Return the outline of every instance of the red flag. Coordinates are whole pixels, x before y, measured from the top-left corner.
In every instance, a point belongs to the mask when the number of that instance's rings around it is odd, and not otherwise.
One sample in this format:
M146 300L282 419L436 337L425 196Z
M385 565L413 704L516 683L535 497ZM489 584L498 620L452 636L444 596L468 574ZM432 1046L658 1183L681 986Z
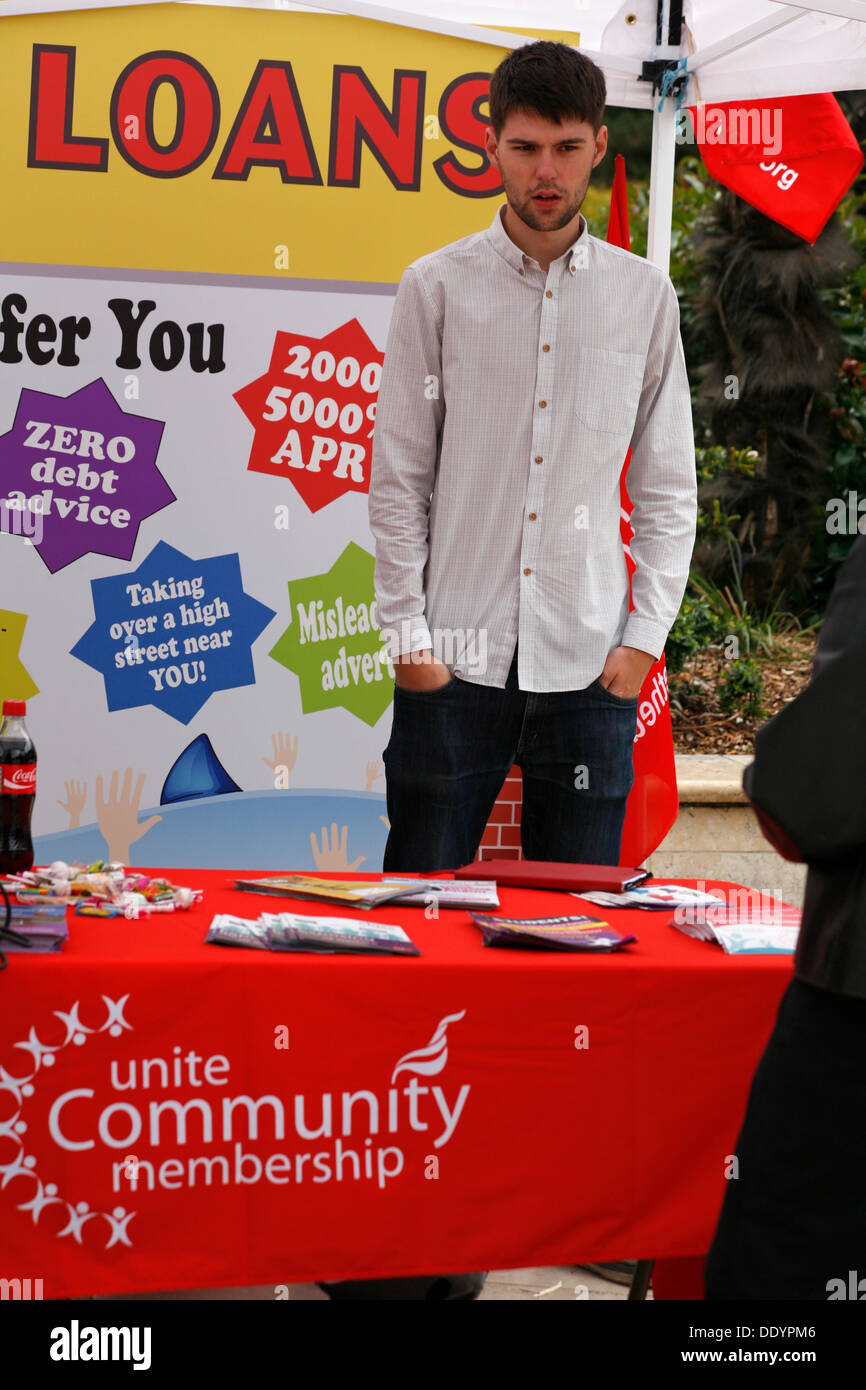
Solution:
M689 107L692 129L709 175L769 217L813 245L863 165L863 152L832 92L758 100L721 102Z
M619 863L639 866L658 846L676 820L679 807L665 660L663 652L647 674L639 696L637 727L633 753L635 779L627 804ZM616 155L606 241L629 250L630 242L624 156ZM629 541L634 533L629 520L632 508L625 481L632 454L628 449L620 480L621 504L620 526L629 578L629 610L633 609L631 579L636 567L630 552Z
M617 154L615 158L615 169L611 192L609 218L606 239L609 243L630 251L630 237L624 155Z

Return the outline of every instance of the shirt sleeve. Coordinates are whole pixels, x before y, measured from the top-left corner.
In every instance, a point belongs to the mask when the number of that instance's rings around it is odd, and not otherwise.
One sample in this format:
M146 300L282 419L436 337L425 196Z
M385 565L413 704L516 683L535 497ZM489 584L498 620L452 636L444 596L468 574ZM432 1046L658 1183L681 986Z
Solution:
M633 609L626 622L621 644L649 652L658 660L679 610L687 584L696 531L697 509L697 477L689 385L679 330L679 308L673 284L666 278L651 337L637 415L631 443L632 455L625 482L633 504L631 553L637 567L632 579Z
M436 476L440 435L446 407L442 397L441 322L415 268L409 267L401 278L391 317L378 398L372 454L368 512L376 553L374 577L378 619L390 658L433 646L425 615L424 573L428 556L429 507Z

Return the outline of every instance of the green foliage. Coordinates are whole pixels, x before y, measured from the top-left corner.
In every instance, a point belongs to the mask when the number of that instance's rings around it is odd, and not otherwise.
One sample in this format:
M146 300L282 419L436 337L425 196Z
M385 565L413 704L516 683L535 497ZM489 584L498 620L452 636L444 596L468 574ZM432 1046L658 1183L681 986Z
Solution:
M781 593L770 603L761 608L749 602L744 596L736 567L732 562L732 582L721 587L705 576L692 571L689 584L695 594L705 599L715 614L726 636L736 638L738 646L748 654L755 648L770 656L778 655L785 650L785 638L793 633L811 630L821 620L815 619L805 625L797 615L781 607L785 596Z
M687 686L691 683L697 656L708 647L723 645L733 656L731 668L720 688L721 709L729 710L743 703L743 712L761 717L764 713L758 703L764 686L756 687L748 673L758 669L751 654L758 651L769 657L786 657L791 634L811 630L821 619L814 619L806 628L798 616L781 608L781 596L761 612L744 598L736 570L732 563L732 584L721 587L695 570L691 571L683 603L669 634L665 648L665 659L669 674L677 675L683 672L687 662L692 661L692 671L679 684Z
M713 445L697 448L696 453L697 478L699 484L709 481L721 474L745 477L754 477L755 464L760 455L753 449L739 449L723 445Z
M850 356L861 360L866 358L866 218L861 211L863 203L850 193L841 203L837 214L842 231L849 243L860 255L861 263L849 279L825 292L825 297L833 310L837 323Z
M813 538L815 604L820 612L825 607L838 565L845 559L856 537L856 532L840 535L828 528L828 502L832 497L846 500L850 491L856 492L858 500L866 497L866 218L858 210L858 199L852 193L840 205L839 216L843 233L860 257L862 263L844 283L825 291L825 298L833 312L848 354L838 369L835 391L822 401L832 425L830 457L821 499L816 499Z
M696 593L687 594L669 634L665 646L665 664L669 673L677 673L682 671L687 661L712 644L723 635L724 629L712 606L704 596Z
M652 114L651 110L608 106L604 114L604 122L608 130L608 152L592 176L599 184L609 188L613 178L615 156L620 153L624 156L629 180L648 180L650 171L652 136Z
M724 712L730 713L738 709L745 715L761 718L765 717L767 712L762 702L764 683L760 670L752 657L732 662L721 683L719 690L719 705Z
M696 466L698 486L698 496L696 544L706 541L723 541L731 547L737 539L732 523L742 520L738 513L729 512L718 497L710 498L708 507L702 493L706 490L704 486L721 475L753 478L759 454L753 449L736 449L730 446L715 445L696 448Z

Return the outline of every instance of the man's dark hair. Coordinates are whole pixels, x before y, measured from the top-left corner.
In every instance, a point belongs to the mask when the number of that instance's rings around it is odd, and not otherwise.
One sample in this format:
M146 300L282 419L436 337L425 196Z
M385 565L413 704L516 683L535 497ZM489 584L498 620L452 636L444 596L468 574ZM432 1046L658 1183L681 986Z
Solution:
M606 83L602 70L585 55L564 43L542 40L511 50L492 74L489 91L490 122L497 139L508 115L517 110L525 110L557 124L569 119L589 122L596 135L602 123L606 96Z

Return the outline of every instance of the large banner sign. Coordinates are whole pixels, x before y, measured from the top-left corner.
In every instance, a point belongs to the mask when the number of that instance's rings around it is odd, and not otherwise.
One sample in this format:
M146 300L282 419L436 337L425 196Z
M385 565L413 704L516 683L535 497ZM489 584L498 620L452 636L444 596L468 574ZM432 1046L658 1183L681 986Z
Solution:
M488 81L504 49L460 38L347 17L197 7L146 6L1 18L0 173L4 196L0 280L0 696L26 698L39 764L35 825L38 860L114 858L141 864L378 870L386 833L382 756L389 734L393 679L377 620L367 502L378 387L393 295L404 267L417 256L488 225L503 190L483 151Z

